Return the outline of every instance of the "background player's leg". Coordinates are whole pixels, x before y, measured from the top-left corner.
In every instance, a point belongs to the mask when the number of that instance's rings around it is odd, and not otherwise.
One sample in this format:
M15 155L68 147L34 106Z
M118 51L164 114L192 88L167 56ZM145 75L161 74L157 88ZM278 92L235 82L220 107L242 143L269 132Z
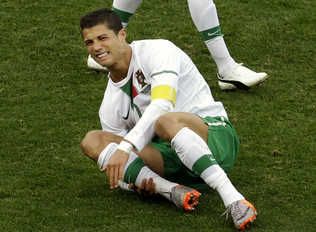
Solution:
M231 57L224 41L220 26L216 8L215 3L211 0L188 0L188 4L191 16L194 23L196 27L200 33L203 39L217 66L219 73L221 73L225 70L232 69L237 65L233 58Z
M245 67L240 64L237 64L231 56L224 41L220 26L216 8L215 3L211 0L188 0L188 4L191 16L194 23L197 29L200 33L209 51L217 66L218 72L218 81L220 88L224 90L231 89L239 88L243 89L247 89L252 86L256 85L264 81L267 77L267 73L257 73Z
M140 5L142 1L143 0L114 0L112 5L112 9L117 13L121 20L124 28L125 27L129 24L128 23L131 16L132 17L135 12Z

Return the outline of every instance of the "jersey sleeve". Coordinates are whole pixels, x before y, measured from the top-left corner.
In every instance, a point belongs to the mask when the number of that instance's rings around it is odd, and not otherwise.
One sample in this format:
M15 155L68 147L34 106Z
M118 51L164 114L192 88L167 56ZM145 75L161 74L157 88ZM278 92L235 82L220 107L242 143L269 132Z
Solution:
M178 48L172 43L168 41L162 40L161 43L161 48L157 49L148 63L148 67L147 67L151 82L151 100L153 101L158 99L162 99L170 101L174 106L176 102L177 87L179 78L180 66L180 57L178 53Z
M114 88L108 83L107 87L104 94L103 100L99 109L99 117L101 126L103 131L111 132L112 133L120 136L124 136L128 133L128 128L126 124L122 119L122 117L121 112L124 107L124 100L121 94L119 93L121 92L118 88ZM122 104L117 104L117 102L122 102ZM126 111L127 113L127 108Z
M128 132L128 130L123 128L119 125L119 123L112 122L107 120L102 120L100 119L101 124L103 132L104 131L106 131L114 134L120 136L124 137Z

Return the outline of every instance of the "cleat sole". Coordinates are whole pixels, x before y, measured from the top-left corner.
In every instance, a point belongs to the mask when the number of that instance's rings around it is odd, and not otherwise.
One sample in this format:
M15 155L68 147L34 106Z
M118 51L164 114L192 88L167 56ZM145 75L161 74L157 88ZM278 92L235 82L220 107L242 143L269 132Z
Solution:
M195 190L194 190L185 194L183 201L183 209L186 211L193 211L195 209L199 202L199 198L201 195L201 193Z

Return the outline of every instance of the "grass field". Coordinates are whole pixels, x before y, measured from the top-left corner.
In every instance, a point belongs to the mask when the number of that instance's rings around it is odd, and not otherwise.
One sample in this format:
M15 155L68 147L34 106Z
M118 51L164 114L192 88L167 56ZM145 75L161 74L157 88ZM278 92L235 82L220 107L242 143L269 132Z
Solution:
M224 209L218 196L213 191L203 195L198 209L191 214L185 214L163 199L142 201L136 195L118 190L109 190L104 177L92 162L82 155L79 146L80 140L88 130L100 128L97 111L102 98L106 80L103 75L86 69L86 52L79 33L78 18L88 11L103 7L111 7L111 1L97 0L46 1L42 0L0 0L0 129L0 231L199 231L233 231L232 226L220 216ZM163 38L170 39L189 54L209 83L215 98L223 102L241 138L241 149L237 164L230 174L231 179L245 196L255 203L260 214L251 231L315 231L316 207L315 195L316 109L316 54L316 2L312 0L274 0L266 1L228 0L216 2L225 39L234 58L252 68L269 72L270 78L263 85L250 91L220 92L216 80L216 68L191 21L185 1L175 0L157 1L144 1L129 25L129 41L147 38Z

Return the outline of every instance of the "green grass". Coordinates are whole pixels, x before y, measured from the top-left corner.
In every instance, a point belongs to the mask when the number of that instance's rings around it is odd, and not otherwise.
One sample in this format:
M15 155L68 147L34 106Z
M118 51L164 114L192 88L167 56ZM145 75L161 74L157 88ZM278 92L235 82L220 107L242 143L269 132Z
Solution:
M2 0L0 4L1 47L0 52L0 159L0 231L201 231L233 231L231 225L225 224L220 215L224 209L218 196L213 192L203 195L198 209L193 214L185 214L163 199L142 201L136 195L118 190L112 191L108 189L103 176L92 162L82 155L79 148L79 142L88 130L99 128L98 111L105 86L105 76L87 70L85 64L86 52L81 41L78 26L79 17L88 11L111 5L111 1L98 0L88 1L79 0L51 1ZM316 2L309 0L234 1L230 0L216 2L226 42L233 57L254 69L267 71L271 76L264 85L247 92L220 92L215 79L216 68L191 21L185 1L172 0L168 1L144 1L129 25L129 41L146 38L164 38L172 40L192 57L211 87L215 98L224 103L242 141L239 159L230 176L240 191L257 205L260 215L251 231L315 231L315 216L316 86L315 76L316 50Z

